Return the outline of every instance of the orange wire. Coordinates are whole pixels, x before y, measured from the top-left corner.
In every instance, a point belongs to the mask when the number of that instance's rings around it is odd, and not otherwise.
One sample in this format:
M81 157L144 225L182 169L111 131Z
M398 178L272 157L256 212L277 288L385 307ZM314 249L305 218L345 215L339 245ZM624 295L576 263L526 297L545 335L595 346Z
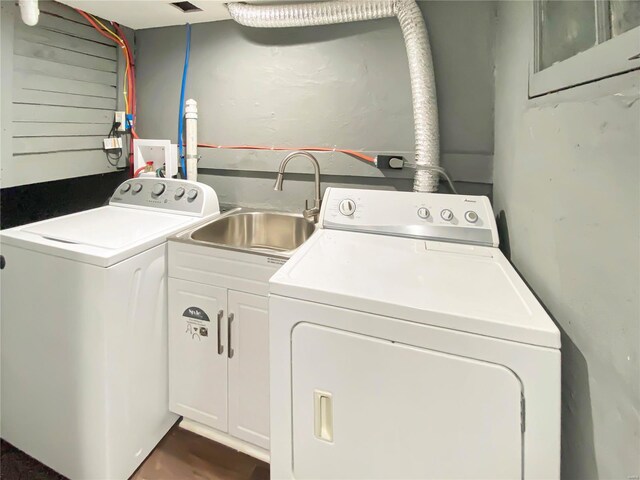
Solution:
M135 93L135 80L133 64L133 56L126 37L121 38L103 25L104 30L100 28L96 22L101 23L85 12L79 9L74 9L83 17L104 37L117 43L123 50L126 58L127 68L125 72L127 79L129 99L125 101L125 110L128 114L130 109L134 116L136 108ZM130 167L132 176L137 176L133 169L133 163L130 157ZM133 138L139 138L131 125L130 129ZM131 146L129 156L131 157L133 153L133 141L131 141ZM123 33L116 24L115 29L120 33ZM129 110L129 104L133 105Z
M125 45L125 52L128 58L128 61L130 73L129 103L131 104L131 112L134 117L134 122L136 115L136 95L135 72L135 67L132 49L124 32L117 23L111 22Z
M275 147L257 146L243 145L233 146L235 145L227 146L211 144L199 143L197 147L206 148L221 149L244 150L269 150L278 151L301 150L323 152L337 152L346 154L371 163L375 163L375 158L353 150L332 148L320 147Z
M110 40L114 41L119 44L119 45L124 46L117 38L106 34L93 20L87 13L79 9L74 9L87 20L101 35ZM107 32L111 33L108 29Z
M121 38L104 26L101 22L91 15L79 9L74 9L83 17L104 37L116 43L124 50L124 54L127 62L127 66L125 73L127 81L126 82L130 87L126 90L131 90L131 86L133 78L129 66L130 62L130 58L126 43ZM125 112L129 114L129 102L125 97ZM99 23L102 27L98 26Z

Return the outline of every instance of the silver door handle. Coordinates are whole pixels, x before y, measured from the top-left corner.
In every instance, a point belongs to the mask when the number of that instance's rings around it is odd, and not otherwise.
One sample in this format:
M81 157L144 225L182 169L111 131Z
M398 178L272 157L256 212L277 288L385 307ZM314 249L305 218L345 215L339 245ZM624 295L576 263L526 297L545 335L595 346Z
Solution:
M224 352L224 348L221 342L221 325L222 319L224 315L224 311L222 309L218 311L217 320L217 350L219 355L220 355Z
M228 357L229 359L233 357L234 353L231 342L232 341L231 337L232 333L232 323L234 319L234 315L235 314L231 313L228 316L228 336L227 340L228 344Z

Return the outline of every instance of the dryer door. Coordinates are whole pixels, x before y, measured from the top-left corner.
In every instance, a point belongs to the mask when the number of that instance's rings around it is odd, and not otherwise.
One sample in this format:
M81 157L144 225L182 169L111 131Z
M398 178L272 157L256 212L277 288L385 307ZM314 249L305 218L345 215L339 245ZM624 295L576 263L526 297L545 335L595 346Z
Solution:
M293 469L296 478L341 479L407 478L454 479L513 479L522 477L521 383L512 371L499 365L414 347L325 327L303 323L294 328L292 339L293 401Z

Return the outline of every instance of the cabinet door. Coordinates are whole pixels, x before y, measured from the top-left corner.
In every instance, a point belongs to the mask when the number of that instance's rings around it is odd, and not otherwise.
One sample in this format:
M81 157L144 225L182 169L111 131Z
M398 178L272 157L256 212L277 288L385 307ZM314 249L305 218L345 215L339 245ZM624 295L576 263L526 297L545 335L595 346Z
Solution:
M227 289L171 278L169 278L169 394L170 410L176 413L222 431L227 431L227 373L226 324L224 320L226 312Z
M294 328L292 336L293 465L295 478L340 479L412 478L427 479L521 479L522 458L521 405L521 384L512 371L498 365L419 348L325 327L302 323Z
M229 433L241 439L267 449L269 448L269 345L268 298L229 290L228 296L229 316Z

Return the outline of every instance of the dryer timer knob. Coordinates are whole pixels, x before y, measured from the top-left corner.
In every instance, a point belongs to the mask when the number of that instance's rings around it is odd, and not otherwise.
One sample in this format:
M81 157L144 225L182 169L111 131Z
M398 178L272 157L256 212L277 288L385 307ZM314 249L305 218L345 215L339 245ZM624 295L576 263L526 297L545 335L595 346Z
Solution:
M441 212L441 218L446 221L450 221L453 220L454 215L452 211L449 209L443 209Z
M429 210L425 207L422 207L418 209L417 214L420 218L425 219L429 218L430 214Z
M342 215L346 216L350 216L354 214L356 210L356 204L353 200L349 199L343 199L339 204L339 210Z

